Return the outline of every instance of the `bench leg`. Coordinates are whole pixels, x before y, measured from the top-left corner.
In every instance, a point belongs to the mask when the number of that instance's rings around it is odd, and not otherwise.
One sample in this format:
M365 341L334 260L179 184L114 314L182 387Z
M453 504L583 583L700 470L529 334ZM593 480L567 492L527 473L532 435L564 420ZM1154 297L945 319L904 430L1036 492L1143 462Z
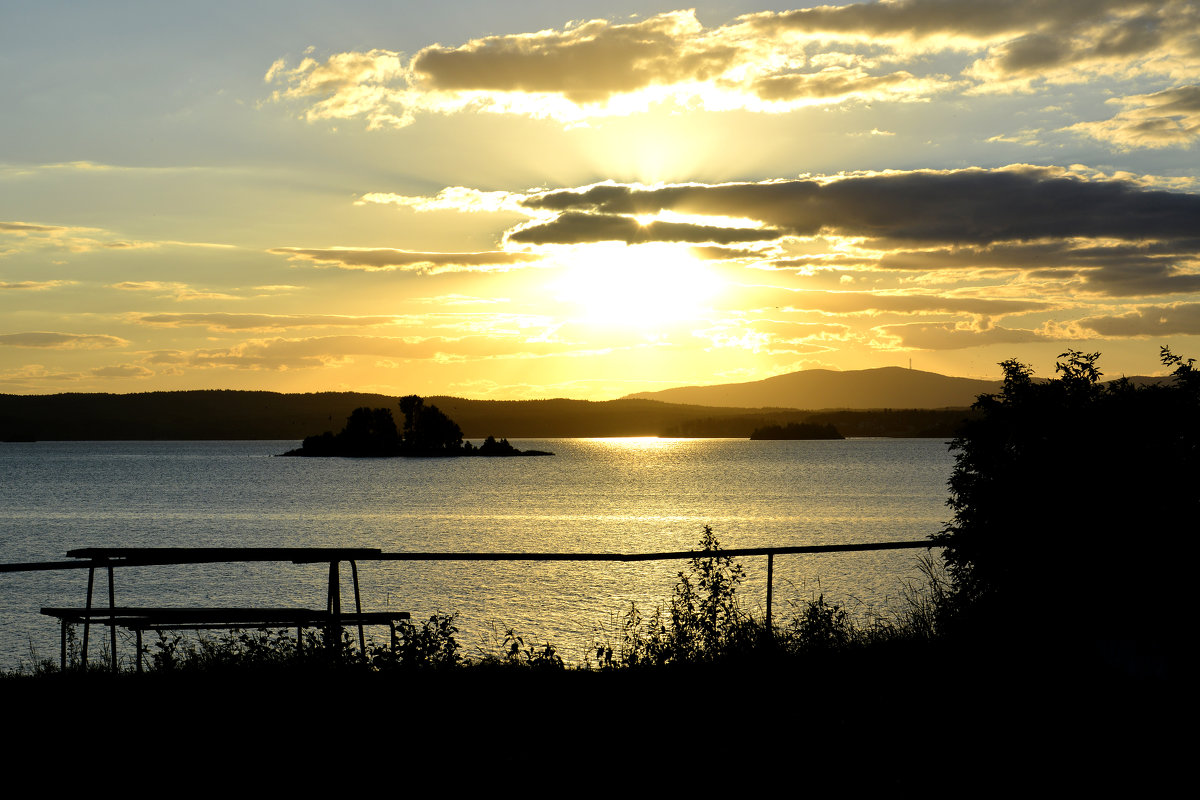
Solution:
M88 665L89 645L90 623L90 613L85 616L83 623L84 627L83 631L82 648L82 669L86 671ZM94 581L94 576L95 566L89 566L87 593L85 608L88 613L92 608Z
M362 614L357 566L355 560L349 561L352 571L354 589L356 613L360 615ZM360 655L365 658L366 654L364 626L360 619L358 626L360 645Z

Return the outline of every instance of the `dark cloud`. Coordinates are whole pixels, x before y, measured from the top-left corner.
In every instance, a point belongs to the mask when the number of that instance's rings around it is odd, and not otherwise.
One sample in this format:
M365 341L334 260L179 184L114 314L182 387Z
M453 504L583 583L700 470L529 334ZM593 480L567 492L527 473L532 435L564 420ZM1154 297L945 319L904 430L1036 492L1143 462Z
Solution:
M782 269L852 269L877 266L879 260L875 258L835 254L829 255L798 256L771 260L770 265L775 268Z
M1117 98L1108 102L1124 106L1126 110L1107 120L1078 123L1066 129L1080 132L1102 141L1107 141L1124 150L1140 147L1147 148L1159 148L1189 145L1200 139L1200 85L1186 85L1154 93Z
M761 98L768 101L789 101L804 98L818 98L825 99L874 94L913 81L915 77L910 73L902 71L883 75L871 76L861 69L846 69L838 67L831 67L819 72L775 75L762 78L754 82L751 87L752 91Z
M416 252L394 249L312 249L283 247L270 249L269 253L286 256L293 261L309 261L319 266L332 266L345 269L359 269L373 271L407 270L422 271L477 270L502 269L539 260L539 256L524 253L495 251L464 253Z
M1167 262L1200 252L1200 238L1160 242L1141 242L1102 246L1090 242L1060 241L1025 243L1007 243L982 246L963 246L924 250L906 250L885 254L876 264L882 269L912 270L931 270L973 268L993 268L1030 270L1048 265L1056 267L1143 267Z
M710 226L657 220L642 225L633 217L614 214L598 214L568 211L545 223L536 223L513 231L507 237L509 241L524 244L574 244L590 242L620 241L630 245L654 242L684 242L726 244L774 240L781 236L782 232L769 229Z
M1011 0L899 0L895 2L858 3L838 6L828 5L782 13L765 12L744 18L760 35L776 37L785 33L827 36L862 41L887 40L900 49L907 43L939 50L947 46L946 40L964 40L985 53L969 71L981 78L1046 78L1085 80L1088 69L1129 68L1131 61L1168 56L1195 57L1200 15L1194 3L1187 0ZM1065 72L1075 68L1074 76Z
M714 246L698 246L690 248L691 255L704 260L726 260L752 258L759 258L763 255L759 251L743 248L736 248L712 245Z
M1123 4L1103 1L1085 2L1067 0L1049 3L1039 0L992 0L983 3L964 0L900 0L900 2L824 5L813 8L775 13L767 12L748 16L746 20L763 33L794 32L877 36L927 37L952 33L979 39L989 39L1010 33L1022 31L1046 22L1062 25L1093 18L1107 7Z
M1144 264L1140 265L1124 265L1086 272L1083 277L1088 288L1113 296L1144 296L1200 292L1200 274L1180 271L1167 264Z
M686 214L744 217L759 221L765 227L804 237L823 233L921 243L974 244L1074 237L1101 237L1134 240L1157 239L1194 239L1200 214L1200 196L1147 189L1126 181L1087 181L1045 168L1027 167L995 170L922 171L846 177L828 181L795 180L707 185L690 184L648 188L608 184L532 195L523 202L529 209L558 211L576 232L592 224L599 226L630 225L611 215L650 214L668 210Z
M815 104L837 104L853 98L917 100L941 91L1006 92L1031 90L1034 83L1082 83L1099 77L1197 79L1196 56L1200 49L1200 14L1193 0L893 0L749 15L706 29L688 9L621 24L599 19L568 24L564 29L486 36L458 46L430 45L409 59L392 50L336 53L322 62L309 56L293 69L278 60L265 75L267 82L284 85L273 98L308 98L307 119L366 118L371 128L412 125L418 113L490 112L578 120L593 114L632 113L669 97L690 108L781 112ZM965 52L969 61L959 80L929 73L931 53L958 61ZM604 107L609 100L655 89L624 108ZM906 67L871 75L882 62ZM514 102L513 94L534 95Z
M925 271L964 269L1000 269L1027 272L1031 277L1067 280L1082 279L1088 289L1114 296L1157 295L1200 291L1200 275L1194 271L1200 260L1200 238L1181 238L1175 240L1096 245L1093 240L1081 240L965 246L926 250L908 250L886 254L878 260L877 266L882 269Z
M1080 320L1078 325L1105 337L1133 337L1179 335L1200 335L1200 302L1155 306L1146 306L1125 314L1118 315L1089 317Z
M679 11L628 24L614 24L597 19L559 31L546 31L535 34L485 37L456 48L433 46L420 51L412 60L412 69L426 88L447 91L516 91L560 94L578 105L602 101L617 93L627 93L651 86L706 79L720 75L737 61L738 48L717 42L702 44L691 41L703 30L691 12Z

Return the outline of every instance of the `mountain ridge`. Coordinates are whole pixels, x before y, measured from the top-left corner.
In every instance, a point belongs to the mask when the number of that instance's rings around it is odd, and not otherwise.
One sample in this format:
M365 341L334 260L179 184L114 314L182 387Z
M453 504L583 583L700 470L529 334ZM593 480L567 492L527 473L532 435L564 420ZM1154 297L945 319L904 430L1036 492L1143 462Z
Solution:
M1002 381L955 377L899 367L882 367L872 369L839 371L823 369L802 370L756 381L698 386L687 386L627 395L620 399L638 399L714 407L820 409L937 408L969 407L980 394L999 392Z

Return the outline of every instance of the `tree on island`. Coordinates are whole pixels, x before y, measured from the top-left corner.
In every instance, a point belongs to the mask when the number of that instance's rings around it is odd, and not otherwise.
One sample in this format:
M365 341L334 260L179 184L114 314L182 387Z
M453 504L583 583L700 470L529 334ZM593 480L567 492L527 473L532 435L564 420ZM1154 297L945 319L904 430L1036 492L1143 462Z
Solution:
M1061 639L1075 633L1093 642L1121 642L1156 648L1169 639L1169 629L1182 610L1185 560L1179 550L1195 529L1200 500L1200 372L1164 347L1160 352L1163 364L1175 368L1172 381L1139 387L1124 379L1101 385L1097 354L1071 350L1061 355L1055 380L1035 381L1029 367L1015 360L1003 361L1004 383L999 394L980 396L974 407L982 414L966 423L950 448L958 453L949 486L953 520L932 540L940 545L952 584L940 610L947 625L989 636L998 634L1023 638L1050 630Z
M287 456L346 457L422 457L551 455L544 451L519 451L504 439L498 442L490 435L479 449L464 441L461 428L434 405L426 405L421 397L412 395L402 398L398 404L404 416L403 428L398 430L390 409L361 407L353 411L342 431L335 435L330 431L305 438L301 447L282 454Z
M434 405L425 405L423 399L415 394L402 398L398 404L405 417L401 447L401 455L418 456L441 456L458 454L463 448L463 438L461 428Z

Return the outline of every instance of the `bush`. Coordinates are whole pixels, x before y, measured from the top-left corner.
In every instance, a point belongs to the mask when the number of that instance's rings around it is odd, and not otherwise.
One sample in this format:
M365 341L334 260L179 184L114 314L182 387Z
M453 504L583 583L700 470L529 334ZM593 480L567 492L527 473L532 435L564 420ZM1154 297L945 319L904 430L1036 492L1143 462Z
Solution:
M700 553L691 559L689 570L678 572L674 592L666 611L659 605L650 619L644 620L634 603L624 618L620 660L626 666L711 661L745 648L755 637L756 627L750 617L740 610L737 591L744 575L741 565L722 553L720 544L710 526L705 526L700 541Z

